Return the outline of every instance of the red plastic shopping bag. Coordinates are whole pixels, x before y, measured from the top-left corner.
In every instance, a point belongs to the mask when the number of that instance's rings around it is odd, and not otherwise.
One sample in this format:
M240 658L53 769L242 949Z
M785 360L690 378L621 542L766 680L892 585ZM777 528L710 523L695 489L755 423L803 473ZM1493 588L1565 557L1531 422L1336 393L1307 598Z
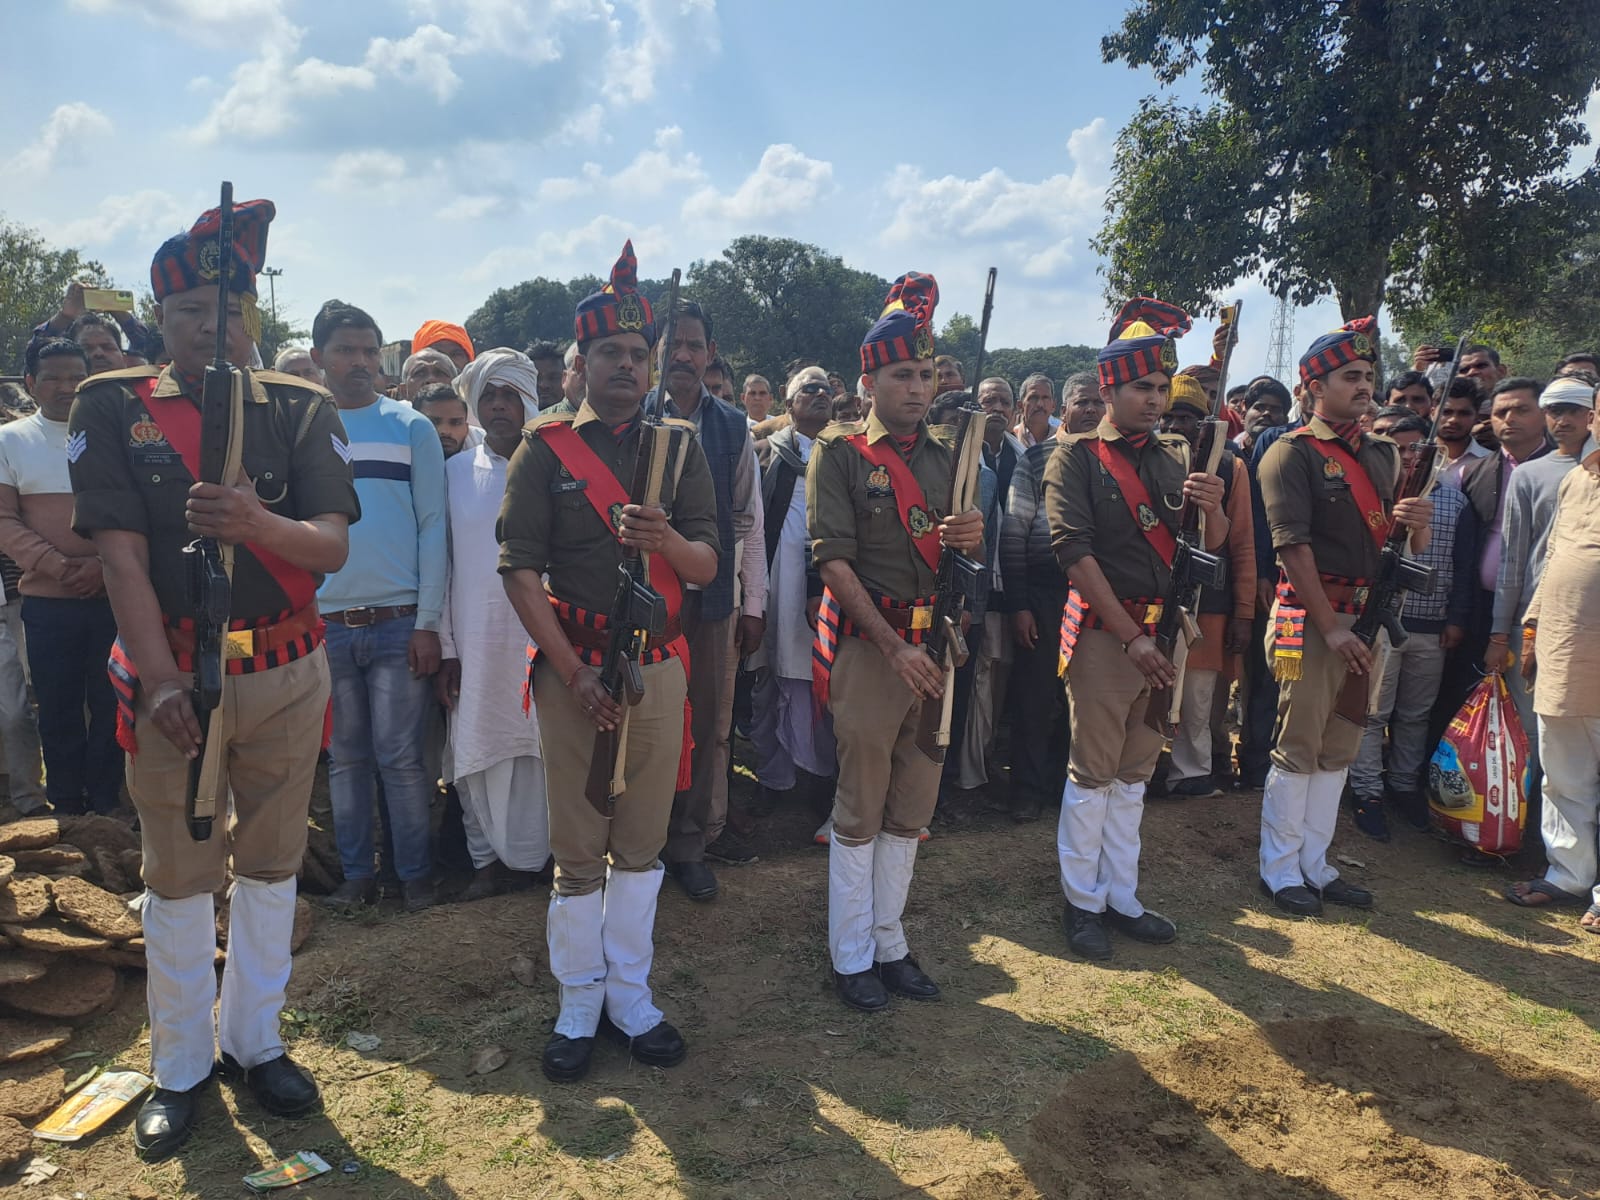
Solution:
M1434 823L1445 832L1487 853L1512 854L1521 847L1529 786L1529 745L1502 674L1484 677L1449 724L1429 765L1429 804Z

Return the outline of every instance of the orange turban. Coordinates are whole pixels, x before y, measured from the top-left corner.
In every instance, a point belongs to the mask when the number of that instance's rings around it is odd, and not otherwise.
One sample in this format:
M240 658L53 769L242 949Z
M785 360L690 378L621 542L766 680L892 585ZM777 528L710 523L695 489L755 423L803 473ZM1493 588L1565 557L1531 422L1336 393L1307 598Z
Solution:
M452 342L464 350L470 361L476 357L472 341L462 326L438 320L427 320L419 327L412 340L413 351L429 348L442 341Z

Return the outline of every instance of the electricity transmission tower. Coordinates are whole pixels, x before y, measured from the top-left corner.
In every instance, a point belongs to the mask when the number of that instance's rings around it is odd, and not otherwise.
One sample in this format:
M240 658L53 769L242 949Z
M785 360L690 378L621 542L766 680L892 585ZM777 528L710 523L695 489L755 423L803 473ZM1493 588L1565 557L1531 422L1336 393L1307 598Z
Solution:
M1293 311L1287 299L1280 297L1276 303L1271 321L1265 373L1283 382L1288 379L1288 371L1291 359L1291 344L1294 324Z

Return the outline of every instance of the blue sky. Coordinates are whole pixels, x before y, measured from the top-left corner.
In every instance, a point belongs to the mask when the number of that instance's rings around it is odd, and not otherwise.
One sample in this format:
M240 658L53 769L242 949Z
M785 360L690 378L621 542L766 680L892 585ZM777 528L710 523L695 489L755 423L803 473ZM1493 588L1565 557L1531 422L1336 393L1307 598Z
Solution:
M267 196L279 206L268 249L281 311L304 324L331 295L368 308L391 339L407 337L424 317L461 320L494 289L537 275L605 274L626 236L633 236L644 275L662 276L748 232L801 238L889 278L911 268L937 275L943 316L978 308L985 268L1001 269L991 344L1101 343L1109 318L1088 239L1100 225L1115 133L1155 83L1148 74L1100 62L1099 41L1121 9L1106 3L936 0L914 6L826 0L146 0L5 0L13 58L0 79L0 213L101 259L123 287L146 284L152 249L215 202L217 181L232 178L239 199ZM1269 301L1258 287L1240 284L1250 303L1237 362L1252 374L1264 362ZM1296 346L1339 322L1328 302L1297 314ZM1208 353L1208 323L1189 337L1194 359Z

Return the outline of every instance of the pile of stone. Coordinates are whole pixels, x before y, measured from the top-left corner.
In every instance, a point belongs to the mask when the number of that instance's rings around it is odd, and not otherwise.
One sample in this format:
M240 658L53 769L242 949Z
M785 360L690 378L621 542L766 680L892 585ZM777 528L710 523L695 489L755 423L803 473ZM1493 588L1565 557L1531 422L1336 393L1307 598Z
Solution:
M0 826L0 1164L4 1161L10 1123L32 1124L51 1110L62 1098L64 1071L47 1060L69 1042L73 1026L87 1021L116 1005L124 969L144 968L142 928L135 904L140 894L141 864L138 837L125 823L104 815L28 818ZM314 910L301 898L297 906L292 948L298 950L311 931ZM217 897L218 965L224 961L228 910L225 891Z

